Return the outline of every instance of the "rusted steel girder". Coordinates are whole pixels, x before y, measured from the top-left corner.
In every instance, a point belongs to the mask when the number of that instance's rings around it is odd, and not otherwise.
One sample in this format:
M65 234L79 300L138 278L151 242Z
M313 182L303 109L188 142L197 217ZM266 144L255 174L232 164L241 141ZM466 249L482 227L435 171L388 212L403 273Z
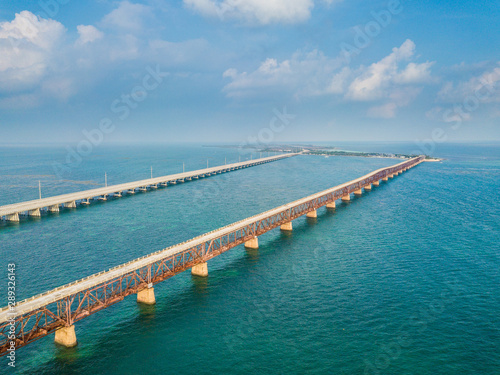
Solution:
M321 207L398 171L412 166L421 162L424 157L420 157L394 167L389 167L362 180L339 188L333 191L325 191L325 194L315 194L310 200L296 204L290 203L282 211L271 213L267 217L253 221L230 232L209 240L203 241L190 248L109 280L100 284L50 303L43 307L17 317L14 313L11 320L0 324L0 356L6 354L13 340L17 349L53 332L59 328L69 326L82 319L94 313L110 306L122 300L128 295L135 294L152 284L156 284L188 269L199 263L205 262L253 238L269 231Z

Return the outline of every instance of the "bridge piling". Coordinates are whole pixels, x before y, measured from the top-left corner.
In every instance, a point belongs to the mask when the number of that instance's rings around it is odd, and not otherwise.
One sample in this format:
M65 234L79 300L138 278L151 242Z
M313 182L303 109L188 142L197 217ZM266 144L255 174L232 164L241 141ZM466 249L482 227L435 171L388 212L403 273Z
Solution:
M372 186L373 185L369 184L363 188L367 191L368 191L372 190Z
M208 266L207 262L205 262L197 264L191 268L191 274L195 276L206 277L208 276Z
M315 210L308 212L306 215L306 217L311 218L317 218L317 210Z
M350 194L348 194L346 195L341 198L343 202L344 201L350 201Z
M20 221L18 212L13 214L9 215L6 216L7 221L14 222L18 222Z
M245 242L244 246L246 247L244 248L254 249L258 249L258 237L255 237Z
M61 211L59 210L59 206L57 203L56 205L50 206L48 207L48 211L51 212L57 212Z
M142 290L137 293L137 302L140 303L149 305L153 305L156 303L155 298L154 289L153 287L149 287L147 288Z
M334 207L336 198L350 199L349 191L360 190L360 186L374 179L380 180L384 175L387 180L389 174L399 170L403 167L416 165L422 162L423 157L418 157L394 166L375 171L370 174L301 199L207 233L179 244L174 245L141 258L46 292L17 303L14 318L9 307L0 308L0 356L7 354L10 346L11 322L15 318L16 349L25 346L43 336L50 334L56 326L55 343L70 347L77 345L74 323L109 306L131 294L137 294L137 303L154 304L155 299L152 281L159 282L183 271L190 267L192 274L205 277L208 273L206 259L210 259L241 244L245 240L245 247L249 249L258 249L258 235L266 233L280 226L292 226L292 220L301 216L316 217L318 209L325 205L330 208ZM38 208L32 206L3 213L2 217L15 216ZM112 191L92 195L80 196L76 201L96 199L104 193L111 195ZM110 286L116 292L110 300L108 292ZM147 275L147 281L137 285L134 280L146 280L143 275ZM44 208L50 208L55 202L39 205ZM59 203L70 202L73 199L63 199ZM250 257L259 251L248 251ZM72 304L64 301L77 301L81 302ZM197 261L202 263L193 265ZM119 290L114 286L120 286Z
M357 189L359 190L354 191L354 194L357 196L361 196L362 194L362 189Z
M64 207L67 208L76 208L76 201L74 201L70 202L64 203Z
M381 181L376 180L378 181L374 181L373 184L375 186L379 186L380 182Z
M291 220L290 222L282 224L280 227L280 230L283 231L292 231L293 229Z
M28 212L28 216L37 217L41 217L41 214L40 209L34 209L36 210L31 210Z
M74 325L69 325L71 326L67 326L57 329L55 333L55 340L54 338L55 343L69 348L77 345L77 342Z

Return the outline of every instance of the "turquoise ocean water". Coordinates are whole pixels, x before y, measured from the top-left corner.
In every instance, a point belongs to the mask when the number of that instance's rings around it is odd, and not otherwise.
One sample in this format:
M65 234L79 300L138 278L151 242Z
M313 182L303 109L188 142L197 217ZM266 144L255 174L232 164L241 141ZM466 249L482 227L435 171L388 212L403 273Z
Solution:
M155 286L157 305L150 307L138 306L133 296L75 324L79 346L70 350L53 345L53 334L17 351L16 370L9 368L5 357L0 358L0 374L451 374L500 374L500 293L499 210L500 149L499 145L439 145L436 155L446 158L442 163L424 163L348 203L338 203L334 213L321 208L316 219L297 218L291 235L275 230L260 237L260 250L248 251L240 246L209 262L209 278L196 278L186 272ZM395 164L397 160L342 157L301 156L77 209L66 210L18 224L0 224L0 305L7 305L7 264L15 262L18 300L98 272L263 211L347 181L381 167ZM0 147L0 205L38 198L38 180L44 196L103 186L105 172L110 184L146 178L163 175L189 170L213 166L250 158L250 154L227 148L209 148L196 145L168 146L110 146L99 149L61 171L56 163L64 163L68 151L59 147ZM403 144L345 144L339 145L344 149L387 152L412 152L415 146Z

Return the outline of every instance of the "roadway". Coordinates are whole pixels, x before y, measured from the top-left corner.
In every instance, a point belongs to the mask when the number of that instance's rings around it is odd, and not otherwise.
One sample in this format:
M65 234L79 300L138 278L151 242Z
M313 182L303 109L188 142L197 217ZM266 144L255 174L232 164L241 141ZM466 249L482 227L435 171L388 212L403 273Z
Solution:
M297 153L288 153L274 156L220 166L187 172L170 175L137 181L88 190L45 198L35 200L0 206L0 219L5 217L9 221L19 221L19 215L25 214L33 216L40 216L39 210L46 208L49 210L58 211L60 206L68 205L71 207L76 207L76 202L81 201L89 201L100 196L104 200L107 196L116 195L121 195L122 192L135 192L136 189L146 189L151 186L166 185L171 184L191 178L200 178L208 175L225 172L270 162L297 155Z
M184 242L167 248L99 273L22 301L17 304L14 312L5 307L0 310L0 324L11 318L31 312L67 297L107 282L121 276L135 271L154 263L183 252L203 243L229 234L259 221L330 194L339 192L346 188L350 188L364 183L378 174L387 172L383 175L392 175L391 171L399 168L410 161L406 160L401 163L388 167L379 169L356 179L292 202L280 206L265 212L261 213L199 236ZM415 162L412 166L422 163L422 158L410 159ZM215 168L198 171L196 173L204 173ZM293 154L289 154L280 157L288 157ZM157 182L163 179L158 177ZM182 176L187 174L173 175Z

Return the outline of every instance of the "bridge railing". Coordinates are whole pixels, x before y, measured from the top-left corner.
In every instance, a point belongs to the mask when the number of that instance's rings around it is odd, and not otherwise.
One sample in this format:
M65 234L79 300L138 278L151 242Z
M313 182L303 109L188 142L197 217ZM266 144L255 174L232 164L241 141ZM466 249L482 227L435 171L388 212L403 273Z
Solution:
M0 355L5 354L11 340L10 336L14 333L16 347L21 347L62 327L70 325L131 295L167 279L196 265L202 263L258 236L358 190L374 182L421 162L424 157L418 157L387 168L383 168L357 179L239 221L126 263L98 273L22 301L16 304L13 308L3 308L0 313ZM7 309L12 313L6 321Z

